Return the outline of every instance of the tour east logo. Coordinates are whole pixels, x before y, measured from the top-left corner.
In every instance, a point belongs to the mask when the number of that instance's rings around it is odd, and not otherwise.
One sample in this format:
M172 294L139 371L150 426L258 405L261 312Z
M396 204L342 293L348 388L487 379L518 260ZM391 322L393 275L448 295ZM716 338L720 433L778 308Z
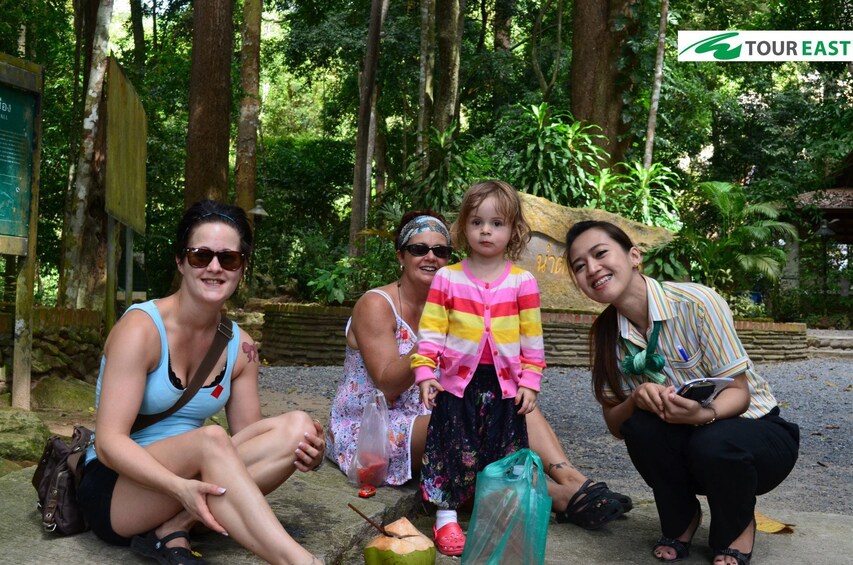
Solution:
M842 62L853 61L853 31L678 31L678 61L754 62L797 61L827 61Z

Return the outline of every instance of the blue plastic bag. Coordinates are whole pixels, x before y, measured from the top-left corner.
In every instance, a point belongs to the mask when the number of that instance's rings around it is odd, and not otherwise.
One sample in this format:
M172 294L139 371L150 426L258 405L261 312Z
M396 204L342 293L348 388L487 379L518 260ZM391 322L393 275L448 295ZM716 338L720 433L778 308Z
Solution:
M524 564L528 565L544 563L548 527L550 519L552 499L548 494L546 479L541 460L534 452L528 449L523 449L485 467L477 476L474 506L462 559L462 565Z

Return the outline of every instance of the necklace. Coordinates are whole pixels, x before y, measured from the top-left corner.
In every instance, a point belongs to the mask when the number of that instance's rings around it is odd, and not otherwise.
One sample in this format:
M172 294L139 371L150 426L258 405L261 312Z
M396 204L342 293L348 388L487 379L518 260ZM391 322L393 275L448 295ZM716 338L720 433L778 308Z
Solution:
M400 309L400 315L401 319L405 320L405 313L403 308L402 287L402 281L401 279L397 281L398 297L398 305Z
M397 284L398 294L398 303L400 311L399 314L402 320L411 326L410 322L406 321L404 306L408 306L416 323L420 317L420 311L416 306L405 300L402 295L402 280L398 280ZM416 327L417 323L416 324L410 327Z

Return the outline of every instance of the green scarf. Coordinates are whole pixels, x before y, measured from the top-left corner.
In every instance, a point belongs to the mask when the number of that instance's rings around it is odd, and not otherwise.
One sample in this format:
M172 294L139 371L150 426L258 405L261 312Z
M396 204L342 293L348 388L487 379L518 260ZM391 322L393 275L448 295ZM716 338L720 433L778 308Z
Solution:
M622 366L623 372L636 375L643 375L651 382L662 385L666 382L666 376L660 372L666 364L666 360L662 355L655 352L657 346L659 333L662 323L656 320L653 324L653 329L648 341L647 349L644 350L633 343L623 338L622 340L628 349L629 353L623 360Z

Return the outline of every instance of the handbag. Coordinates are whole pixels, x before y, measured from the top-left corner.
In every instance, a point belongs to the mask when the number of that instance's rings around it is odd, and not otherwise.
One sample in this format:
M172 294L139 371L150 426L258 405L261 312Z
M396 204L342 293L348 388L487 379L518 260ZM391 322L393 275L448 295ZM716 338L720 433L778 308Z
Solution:
M384 395L381 391L376 390L374 395L364 408L360 424L356 453L348 469L348 479L360 487L368 486L379 487L384 483L387 475L390 454L389 437L389 424L387 404Z
M522 449L489 465L477 474L474 507L469 525L467 538L461 559L462 565L496 565L504 563L522 563L529 565L544 563L546 542L552 501L547 492L547 484L540 457L529 449Z
M57 435L51 436L48 440L32 480L38 496L37 508L42 517L44 530L61 535L71 535L85 531L88 527L77 502L77 489L83 476L86 450L94 443L94 432L82 425L75 425L70 444ZM233 335L230 320L222 313L213 343L184 392L175 404L160 413L148 415L138 415L131 429L131 433L150 426L166 418L184 406L198 391Z

